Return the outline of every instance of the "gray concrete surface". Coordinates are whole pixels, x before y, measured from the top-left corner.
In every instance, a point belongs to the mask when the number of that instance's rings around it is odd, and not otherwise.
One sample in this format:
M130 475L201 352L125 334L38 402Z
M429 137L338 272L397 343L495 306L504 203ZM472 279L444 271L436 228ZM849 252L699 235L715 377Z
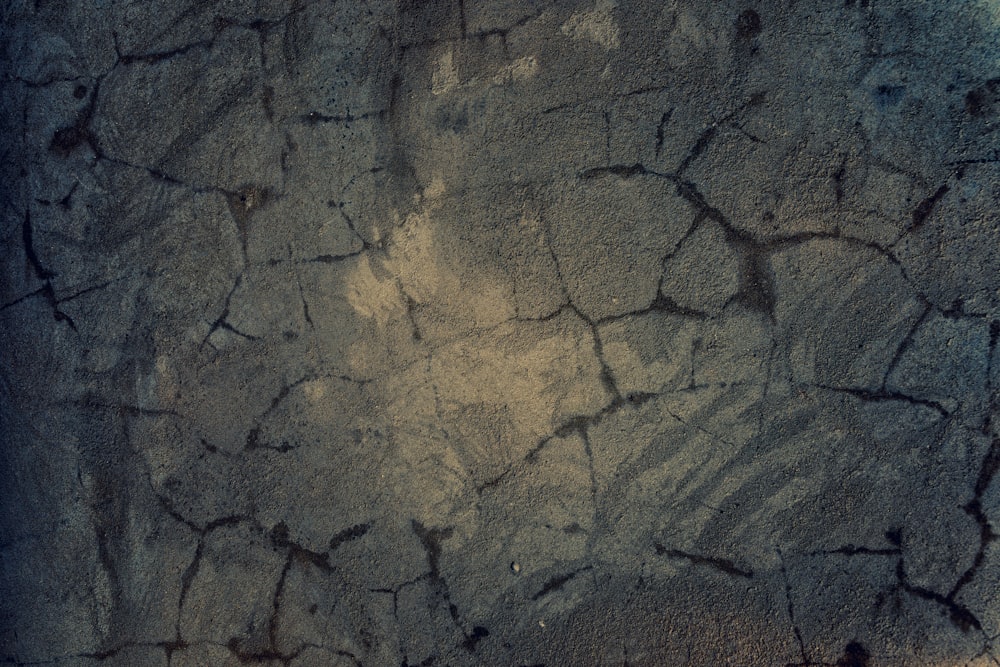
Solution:
M11 0L2 5L0 375L2 500L0 660L9 665L107 666L534 665L1000 665L1000 350L1000 5L996 0L482 1L184 0Z

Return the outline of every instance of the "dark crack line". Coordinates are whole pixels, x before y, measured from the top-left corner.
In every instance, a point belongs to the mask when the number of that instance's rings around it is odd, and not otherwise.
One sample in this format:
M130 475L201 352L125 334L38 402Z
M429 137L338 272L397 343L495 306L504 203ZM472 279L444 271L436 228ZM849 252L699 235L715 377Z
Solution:
M40 296L44 296L45 288L41 287L17 298L0 306L0 311L3 311L20 304L29 299Z
M210 50L213 46L218 34L214 34L210 39L197 41L172 49L156 52L132 54L118 54L118 62L125 67L136 63L147 64L155 64L184 55L196 49L203 49Z
M432 590L446 605L452 622L465 639L459 644L469 652L474 652L479 642L490 634L485 627L475 625L471 632L466 630L462 617L457 606L452 599L450 589L447 581L443 576L440 569L440 560L442 552L442 543L453 535L454 527L438 528L429 528L416 519L411 519L411 528L423 547L429 570L428 579Z
M316 329L310 314L308 305L301 282L301 278L297 266L295 269L295 277L302 308L303 315L304 319L311 329ZM290 262L292 259L292 248L290 242L287 247L288 254Z
M75 122L71 125L60 128L53 135L48 147L49 151L62 158L67 158L81 145L87 144L95 156L101 155L101 150L90 127L95 112L102 79L97 77L93 85L87 105L79 114Z
M655 542L654 547L656 554L670 558L687 560L693 564L707 566L725 574L749 579L753 578L753 571L739 568L732 560L721 558L696 554L676 549L669 549L659 542Z
M990 398L988 407L984 412L984 414L980 429L983 434L988 434L991 426L991 414L997 406L997 401L1000 400L1000 394L992 379L994 370L994 359L1000 339L1000 320L992 320L989 326L989 341L987 350L986 373L987 394Z
M328 551L332 552L339 548L343 544L357 540L362 538L371 530L371 523L366 523L362 524L357 524L340 531L331 538Z
M119 46L117 33L113 32L114 43L117 56L117 64L127 66L138 63L145 64L155 64L181 56L197 49L212 50L221 33L227 29L235 27L260 33L264 33L287 22L289 18L303 11L307 5L303 3L291 3L293 7L290 11L277 19L272 20L256 19L248 23L243 23L226 19L218 16L213 23L211 36L207 39L195 41L172 49L152 52L131 54L122 54ZM173 22L172 26L190 15L200 5L196 4L183 13Z
M823 390L844 393L855 397L865 402L898 401L935 410L944 418L951 418L951 413L940 403L933 400L917 398L897 391L887 391L883 390L875 391L863 388L839 387L822 384L810 385Z
M760 92L750 97L747 101L721 118L711 123L699 136L674 174L678 180L698 157L704 154L710 144L716 136L720 126L727 123L747 109L759 104L765 99L766 93ZM760 143L761 140L751 137Z
M204 337L200 347L204 348L213 334L220 329L225 329L230 331L245 338L249 338L247 335L240 332L226 322L229 315L231 301L233 296L242 283L244 273L242 271L237 276L225 299L222 312L212 323L209 330Z
M958 603L950 596L946 596L926 588L912 584L908 581L902 555L897 562L896 572L899 586L904 591L916 597L936 603L946 610L952 623L963 632L968 632L971 627L982 631L982 626L979 620L969 609Z
M163 509L173 518L188 527L199 536L196 552L181 578L181 590L178 600L178 619L175 628L175 639L168 642L160 642L155 645L168 651L168 661L171 651L187 647L188 643L182 638L180 627L181 614L191 587L200 570L208 535L221 528L247 523L257 532L267 537L274 548L286 550L286 558L272 600L272 612L268 621L268 647L264 652L247 653L239 648L240 637L233 637L225 646L242 661L265 659L282 661L286 664L300 655L306 648L314 647L357 660L354 654L309 643L302 644L293 652L285 655L277 650L278 619L287 576L293 564L310 565L327 574L332 574L336 571L329 561L330 551L322 552L313 551L290 539L288 526L281 521L268 531L254 516L235 515L219 518L200 526L184 517L174 510L171 500L159 494L155 494ZM361 531L357 525L339 534L350 533L348 539L358 539L367 532L367 523ZM336 535L331 542L331 551L335 546Z
M605 164L611 164L611 121L610 114L606 109L602 114L605 136Z
M599 362L602 366L601 383L612 394L612 400L600 410L593 414L581 415L567 419L554 429L552 435L542 438L521 460L521 464L534 464L539 454L553 438L564 438L574 434L580 435L584 440L585 448L589 448L588 430L602 422L604 418L626 408L638 408L661 394L642 392L631 392L623 396L616 386L610 370L597 348ZM480 496L484 491L498 487L503 480L516 469L517 463L475 489ZM595 340L600 341L592 322L576 310L573 305L563 307L575 312L590 324ZM592 468L591 473L593 489L597 490Z
M589 565L564 574L553 576L531 597L531 601L536 601L552 593L557 592L563 588L568 583L577 577L581 573L592 570L593 566Z
M300 263L310 263L333 264L356 257L362 254L366 250L363 248L359 250L342 254L325 254L316 256L312 258L297 261Z
M890 548L873 548L851 544L848 544L834 549L813 551L808 553L809 556L819 556L838 555L851 557L852 556L900 556L903 552L898 546Z
M675 173L678 178L686 171L694 161L703 154L717 133L718 131L718 125L713 123L701 133L695 143L681 163Z
M774 252L815 240L834 240L856 247L868 249L884 257L900 271L901 276L919 298L926 302L930 301L907 272L901 261L891 250L892 246L886 247L874 242L846 235L840 232L802 232L773 237L763 241L757 239L750 233L733 226L720 210L711 205L693 182L683 179L678 173L662 172L651 169L640 163L633 163L590 168L580 171L577 177L583 180L613 176L626 179L641 176L649 176L668 180L676 185L678 194L702 215L720 224L724 229L728 242L740 254L741 272L741 283L738 293L740 300L753 309L765 311L773 323L775 302L773 279L767 267L767 256Z
M665 412L676 421L686 427L694 429L710 437L715 440L733 448L737 447L737 445L731 441L701 426L691 423L667 408L663 408Z
M116 283L123 281L131 276L123 276L121 277L105 281L76 291L57 299L57 304L62 304L71 301L88 294L105 289Z
M308 382L326 379L335 379L361 387L367 384L370 380L358 380L345 375L331 374L321 374L309 373L290 383L285 383L274 397L269 405L255 420L254 425L247 434L244 451L267 449L283 453L297 449L299 445L293 445L286 442L277 446L261 441L262 426L267 418L286 400L293 390Z
M22 223L22 238L25 255L30 267L32 268L37 278L41 281L47 282L57 274L45 268L40 260L34 247L33 236L33 229L29 210L26 210Z
M634 317L655 313L669 314L700 321L712 319L708 313L695 309L685 307L678 304L672 299L662 294L658 286L657 293L647 307L625 313L605 316L593 322L597 325L601 325L615 322ZM660 281L662 285L662 275Z
M199 537L194 557L182 575L181 582L181 590L178 598L177 611L177 620L175 626L175 641L179 643L183 642L181 630L181 619L184 606L192 584L199 571L204 552L205 540L205 535L203 532Z
M932 311L932 305L926 302L924 308L921 314L911 327L898 346L891 361L888 365L881 383L881 391L885 392L889 377L898 365L904 353L910 349L913 343L913 339L915 335Z
M341 201L337 203L337 208L341 216L345 223L351 231L360 241L362 245L362 251L369 251L375 249L382 250L383 243L380 242L377 246L369 242L358 230L353 220L348 214L345 209L346 201Z
M796 622L790 581L788 575L784 557L780 549L776 549L779 560L780 571L783 579L786 602L786 611L792 624L795 638L799 647L801 659L803 664L812 664L807 654L804 641L800 630Z
M180 413L175 410L167 408L146 408L129 404L121 403L107 403L101 402L90 396L67 402L72 406L83 409L113 411L122 415L133 416L162 417L168 416L173 417L183 417Z
M921 201L912 213L911 221L905 228L903 234L906 235L918 231L926 222L930 217L937 203L949 192L950 188L946 182L940 186L933 194Z
M342 115L329 115L314 111L310 112L299 117L300 122L307 125L313 126L321 124L340 124L349 125L354 122L377 119L382 121L388 114L388 109L383 109L357 114L352 114L349 109Z
M42 286L34 291L0 307L0 312L36 296L42 297L51 309L55 321L66 323L74 332L78 333L77 326L71 317L59 309L60 300L56 296L51 280L58 275L44 266L38 256L34 246L33 233L33 227L31 222L30 211L26 209L22 223L22 239L26 260L38 280L42 281Z
M465 0L458 0L458 4L457 8L459 17L460 31L460 36L464 39L468 37L467 20L465 2Z
M983 459L977 479L973 490L974 494L973 499L962 508L977 524L980 530L978 550L972 564L960 577L949 592L945 599L952 603L965 586L975 577L985 558L985 552L988 545L999 537L982 507L982 499L1000 469L1000 437L993 436L990 447Z
M672 117L674 111L674 107L667 111L668 112L663 113L657 127L655 135L654 154L657 158L659 157L664 144L664 132Z

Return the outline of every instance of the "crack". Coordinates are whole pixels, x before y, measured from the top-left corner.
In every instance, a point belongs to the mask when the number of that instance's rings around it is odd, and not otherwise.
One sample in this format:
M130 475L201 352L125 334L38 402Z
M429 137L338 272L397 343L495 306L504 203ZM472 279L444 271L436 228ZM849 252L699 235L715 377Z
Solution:
M33 229L30 216L30 211L26 210L22 223L22 240L26 259L38 279L45 282L57 275L44 267L34 247L33 236Z
M146 172L150 178L163 184L186 189L195 194L217 194L224 197L235 225L240 243L244 269L249 265L248 254L248 224L254 213L284 196L267 187L251 183L247 183L232 191L216 185L197 185L185 182L153 166L133 163L123 159L107 155L95 147L95 159L128 168ZM219 108L225 108L225 104Z
M209 330L202 340L200 348L203 349L206 344L212 345L208 341L214 333L220 329L225 329L250 340L255 340L255 339L237 330L226 322L229 315L231 301L233 296L242 283L244 273L242 270L237 276L225 299L222 312L211 325Z
M486 627L475 625L471 632L467 632L458 609L452 601L449 587L440 570L440 559L442 551L442 542L450 538L454 532L454 527L440 528L428 528L418 520L411 519L411 528L423 547L429 570L427 577L433 593L441 598L442 602L446 604L454 626L462 633L464 640L459 644L469 652L474 652L479 642L490 634Z
M534 449L526 455L525 460L536 455L553 436L563 438L575 433L584 436L589 428L599 425L607 416L614 414L626 407L637 407L659 396L659 394L642 392L632 392L625 396L618 395L613 401L596 413L572 417L555 428L554 435L546 438Z
M610 114L606 109L602 113L605 137L605 164L611 164L611 121Z
M902 531L898 528L888 530L885 534L887 539L899 552L896 567L897 586L902 590L916 597L936 603L945 608L952 623L966 634L972 627L982 632L982 626L978 619L969 609L958 603L954 599L960 587L956 586L947 596L923 587L915 585L909 582L905 569L904 558L902 551Z
M197 49L211 50L221 33L227 29L235 27L264 34L271 29L287 22L289 18L304 10L307 5L295 1L291 10L277 19L271 20L256 19L248 23L229 20L217 15L212 24L212 33L209 38L193 42L171 49L144 53L126 54L121 53L118 43L118 33L112 32L119 64L126 66L137 63L148 64L155 64L181 56ZM184 18L188 17L200 5L194 4L189 10L182 13L171 27Z
M294 268L296 283L301 302L303 315L304 319L311 329L315 329L315 326L309 311L308 303L305 297L300 275L297 266ZM290 262L292 257L292 250L290 242L287 247Z
M217 31L210 39L193 42L182 46L167 50L156 52L129 54L118 54L118 62L125 67L136 63L149 64L155 64L180 56L184 55L196 49L202 49L211 50L218 35Z
M737 447L736 444L718 434L698 425L690 423L678 415L668 409L664 408L664 411L668 414L675 420L685 426L699 431L715 440L733 448ZM687 389L695 389L695 387L690 387Z
M671 108L668 112L663 113L657 127L655 135L654 154L657 158L659 157L664 144L664 132L666 127L670 121L675 108Z
M24 667L40 665L57 665L69 661L78 661L82 659L103 661L117 657L124 651L131 648L140 648L161 649L166 652L168 664L173 652L180 649L189 648L189 644L185 642L178 643L170 639L170 641L146 642L127 642L106 650L60 655L48 660L20 661L11 656L0 657L0 663ZM197 644L211 644L211 642L200 642Z
M371 244L363 235L359 233L352 218L348 215L345 209L346 201L340 201L335 204L341 216L351 231L361 242L363 251L369 251L375 249L382 250L383 243L381 241L375 245ZM382 170L380 168L370 170L374 173ZM353 183L355 176L351 182ZM345 189L350 186L350 183Z
M900 260L892 251L893 245L883 246L874 242L846 235L838 230L834 232L800 232L772 237L762 242L750 233L733 226L720 210L711 205L693 182L683 179L677 172L661 172L647 167L640 163L612 165L590 168L578 172L577 177L583 180L613 176L625 179L641 176L649 176L667 180L676 185L678 195L687 201L701 216L713 220L723 227L727 241L739 254L741 268L740 283L736 298L750 309L764 311L773 323L775 319L773 310L775 302L773 279L768 266L768 254L815 240L835 240L850 246L871 250L884 257L899 270L902 278L923 302L931 302L908 273Z
M589 565L564 574L554 576L547 580L540 590L535 593L531 598L532 601L536 601L552 593L557 592L581 573L592 570L593 566Z
M902 552L901 548L897 546L890 548L873 548L862 546L857 546L850 543L835 549L813 551L806 555L813 556L838 555L847 556L865 555L872 556L899 556Z
M94 77L87 74L83 74L75 77L53 77L38 81L32 80L19 75L10 76L6 74L0 81L0 83L18 83L23 85L28 88L43 88L62 83L70 83L93 80Z
M845 155L833 176L835 200L839 208L845 194L844 189L844 183L847 171L847 158Z
M290 395L291 391L308 382L325 379L337 379L360 387L369 384L370 380L358 380L345 375L333 374L317 374L311 373L303 376L294 382L283 385L269 405L255 420L255 424L250 430L247 435L244 451L263 449L269 449L284 453L298 448L298 445L293 445L285 442L277 446L261 442L261 432L263 423L278 407Z
M97 78L90 93L91 96L86 106L79 114L75 122L71 125L63 127L55 131L50 141L49 150L60 157L66 158L81 145L86 144L90 147L95 156L102 154L90 127L96 108L101 79Z
M807 654L801 632L796 622L790 582L788 575L784 557L780 549L776 549L779 560L780 571L784 582L784 587L786 602L786 610L793 628L794 635L799 648L802 664L807 665L812 664Z
M951 412L940 403L933 400L917 398L897 391L878 390L874 391L863 388L839 387L822 384L813 384L809 386L824 390L845 393L855 397L864 402L899 401L932 409L939 413L944 418L951 418Z
M921 314L908 331L898 346L894 355L887 367L881 383L881 387L880 391L886 391L886 385L890 376L897 366L905 352L912 346L914 336L930 314L932 310L931 304L925 303L924 309Z
M910 222L904 229L903 235L915 232L921 228L931 215L936 205L949 191L950 187L945 183L940 186L933 194L921 201L912 213L912 217Z
M718 130L718 124L712 123L709 127L702 131L695 143L681 163L675 173L678 178L683 174L696 159L702 155L715 136Z
M319 255L312 258L297 261L296 263L313 263L332 264L352 258L356 257L362 254L366 250L363 248L360 250L343 254L329 254Z
M392 595L393 605L393 617L398 627L400 623L399 616L399 594L405 587L413 585L426 579L429 577L429 572L419 576L411 580L406 581L393 588L369 588L368 592L373 593L389 594ZM397 649L401 655L404 655L404 664L406 663L405 652L402 645L402 639L397 632Z
M948 166L954 166L974 164L983 164L1000 162L1000 156L995 155L991 157L967 159L952 161L945 163Z
M521 461L506 469L500 474L476 487L476 492L480 495L487 490L496 488L510 474L522 464L534 464L539 454L554 437L564 438L573 434L579 434L584 440L586 450L590 448L588 430L602 422L604 418L628 407L636 408L660 396L660 394L643 392L631 392L622 396L615 387L615 396L611 402L596 413L569 418L555 428L552 435L543 438L529 451L522 457ZM596 495L596 482L594 478L592 452L588 452L591 464L591 478L592 492Z
M655 312L679 316L696 320L707 320L712 318L707 312L678 305L673 299L662 294L658 287L657 294L646 308L615 315L609 315L595 320L595 324L600 325L616 322L627 318L646 315Z
M329 115L321 113L317 111L312 111L299 117L301 123L312 126L329 123L342 124L349 124L353 122L374 119L383 120L390 111L387 109L380 109L355 115L348 109L344 115Z
M0 307L0 312L36 296L42 297L50 307L55 321L66 323L74 332L78 333L77 327L73 319L59 309L60 300L56 296L51 280L58 275L43 265L34 247L33 232L33 227L31 222L30 211L26 209L21 227L22 239L26 260L38 280L42 281L42 286L36 290Z
M175 624L175 642L182 645L184 642L180 628L181 618L184 606L192 584L199 571L204 552L205 539L206 533L202 533L199 537L195 554L191 562L182 575L181 582L181 590L178 598L177 611L177 620ZM168 654L168 663L170 657Z
M517 28L523 27L532 21L539 18L544 12L544 10L540 10L534 13L525 15L513 23L508 26L477 31L467 35L467 39L476 39L481 41L490 36L499 36L507 53L507 39L510 33ZM464 3L465 0L459 0Z
M20 304L29 299L39 296L43 296L45 291L45 287L42 287L16 298L12 301L6 303L0 306L0 312Z
M675 549L669 549L659 542L655 542L654 547L656 554L670 558L687 560L693 564L698 565L704 565L710 567L726 574L749 579L753 578L753 571L738 567L732 560L721 558L701 555Z
M985 558L985 552L988 545L999 538L982 507L982 499L1000 469L1000 436L994 436L989 449L983 458L973 491L975 496L962 509L976 522L980 529L979 544L976 555L971 565L958 579L945 598L952 602L966 584L972 581Z
M700 218L707 218L716 222L722 227L728 243L738 253L740 266L739 285L735 299L751 310L765 313L771 321L775 320L774 309L776 300L774 281L769 264L769 254L789 244L799 243L821 237L819 233L808 233L791 235L766 242L758 241L748 232L738 229L729 222L720 210L710 205L694 183L681 178L684 163L677 172L660 172L649 169L639 162L631 165L622 164L592 168L579 172L578 179L588 179L615 176L625 179L641 176L650 176L667 180L676 186L678 195L690 204L697 212ZM711 137L707 129L700 141L707 144ZM826 234L831 237L844 238L839 235ZM691 154L697 153L697 145Z
M441 543L451 537L454 531L452 527L442 528L427 528L419 521L414 518L411 522L411 527L424 549L429 569L429 578L436 584L444 584L440 574Z
M196 194L217 193L225 195L225 191L213 186L199 186L184 182L154 167L146 165L136 164L123 159L107 155L102 152L95 156L96 160L107 162L111 164L146 172L151 179L164 184L172 186L185 188Z
M1000 342L1000 320L992 320L989 325L989 341L987 351L986 374L987 395L990 396L989 404L984 414L980 429L983 434L988 434L991 427L991 413L996 409L998 400L1000 400L1000 394L996 391L1000 388L994 386L993 378L994 366L993 360L997 352L998 342Z
M56 405L69 405L83 409L115 411L121 414L132 416L141 416L160 417L164 416L183 417L180 413L175 410L166 408L146 408L134 405L122 403L106 403L100 402L91 396L84 396L83 398L71 401L56 403Z
M594 464L594 455L589 436L585 431L580 435L583 441L585 453L588 460L588 464L590 483L591 500L596 512L597 504L597 492L598 488Z
M468 36L465 0L457 0L460 28L460 37L464 39Z
M329 550L331 552L335 550L345 543L357 540L365 536L371 528L371 524L366 523L354 525L339 532L330 539Z
M274 548L287 550L286 559L276 586L272 602L272 612L268 622L268 648L262 652L248 653L240 648L241 637L232 637L225 646L243 662L262 659L279 660L287 664L309 647L326 650L345 657L349 657L359 664L356 656L350 652L335 650L315 644L305 643L289 654L283 654L277 651L277 620L287 575L295 562L312 566L329 575L335 571L329 560L329 552L316 552L290 540L288 527L283 521L268 530L253 516L235 515L219 518L200 526L184 517L175 511L170 500L162 495L155 495L166 512L200 536L194 557L182 575L182 584L178 602L178 620L175 630L176 636L173 641L156 643L167 651L169 660L171 651L188 647L188 643L182 638L180 630L180 619L183 607L192 585L200 570L201 563L204 557L205 542L208 535L217 529L247 523L256 531L266 536ZM331 540L331 550L336 547ZM357 525L347 531L355 531Z
M246 184L234 191L228 191L222 188L214 187L215 191L221 192L225 196L233 219L236 225L240 240L244 267L248 264L248 224L252 216L259 210L275 200L277 196L270 188L252 184Z
M132 276L124 276L109 280L84 288L78 290L66 296L57 299L57 304L65 303L76 299L87 294L105 289L114 284L130 278Z
M563 310L563 307L572 307L572 301L568 291L559 260L554 248L553 232L549 221L543 212L539 212L539 218L543 228L545 243L547 250L552 261L562 298L562 306L556 312L551 315L553 317Z
M401 279L397 276L396 281L397 288L404 299L406 308L406 315L412 328L411 336L413 341L419 342L423 340L423 336L419 328L416 318L416 314L420 306L412 296L406 291Z
M922 599L935 602L945 608L952 623L963 632L967 633L972 628L982 631L982 625L975 615L968 609L955 601L951 595L946 596L926 588L911 584L907 579L903 558L900 555L896 569L898 584L902 590Z

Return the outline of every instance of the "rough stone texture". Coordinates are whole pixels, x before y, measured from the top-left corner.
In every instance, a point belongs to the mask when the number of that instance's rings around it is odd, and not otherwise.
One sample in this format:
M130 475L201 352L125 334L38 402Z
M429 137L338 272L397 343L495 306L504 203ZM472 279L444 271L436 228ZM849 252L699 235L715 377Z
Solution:
M943 3L902 0L787 1L313 0L13 0L0 7L0 253L0 662L85 667L524 665L1000 665L1000 47L1000 7L995 0Z

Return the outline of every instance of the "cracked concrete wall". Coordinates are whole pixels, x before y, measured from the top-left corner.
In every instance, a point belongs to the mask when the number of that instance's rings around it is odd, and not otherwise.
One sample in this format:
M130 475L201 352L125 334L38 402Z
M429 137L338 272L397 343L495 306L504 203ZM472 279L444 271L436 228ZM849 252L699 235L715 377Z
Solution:
M14 0L3 5L0 428L2 432L0 659L6 664L99 665L983 665L1000 664L1000 349L1000 47L1000 7L995 0L943 3L908 0L783 1L471 0L336 2L329 0Z

